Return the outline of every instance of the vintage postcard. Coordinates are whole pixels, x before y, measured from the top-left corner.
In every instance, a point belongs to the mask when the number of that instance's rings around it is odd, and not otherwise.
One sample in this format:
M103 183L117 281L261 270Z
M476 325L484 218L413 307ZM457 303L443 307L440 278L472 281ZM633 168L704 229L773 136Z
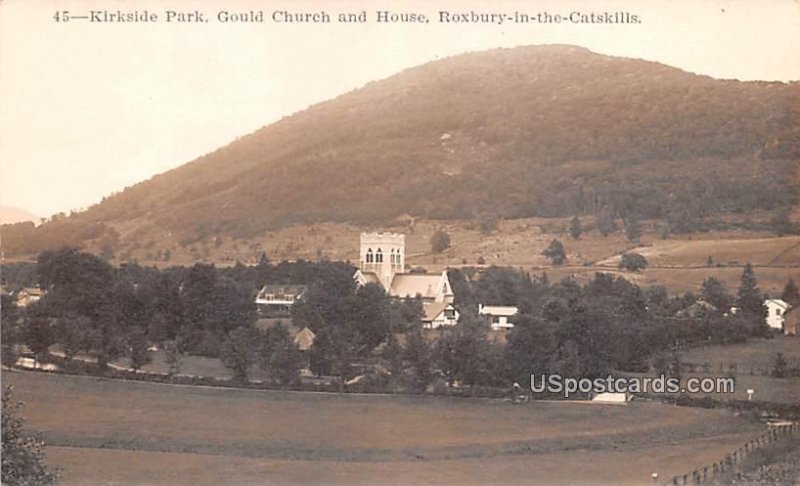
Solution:
M800 2L733 0L341 0L0 0L0 318L2 322L2 481L3 485L523 484L570 485L799 484L800 468Z

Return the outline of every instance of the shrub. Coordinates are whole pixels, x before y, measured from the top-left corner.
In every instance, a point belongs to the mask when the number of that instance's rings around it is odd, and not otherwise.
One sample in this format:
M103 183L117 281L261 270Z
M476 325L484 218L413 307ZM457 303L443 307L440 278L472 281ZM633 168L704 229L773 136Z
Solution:
M574 239L579 239L582 232L582 227L581 222L577 215L572 218L569 228L570 236Z
M442 230L437 230L431 237L430 241L431 245L431 248L434 253L441 253L448 249L451 245L450 237L448 233Z
M619 269L637 272L645 269L648 265L648 263L644 256L638 253L629 253L622 255L619 265Z
M563 264L566 260L566 255L564 247L562 243L558 240L552 240L548 247L541 253L545 256L555 265L559 265Z

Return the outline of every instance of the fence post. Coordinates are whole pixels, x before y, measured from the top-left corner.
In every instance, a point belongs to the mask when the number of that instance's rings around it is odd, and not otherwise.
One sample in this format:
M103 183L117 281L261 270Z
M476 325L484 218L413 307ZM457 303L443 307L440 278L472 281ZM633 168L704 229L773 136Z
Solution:
M769 429L756 438L751 440L731 453L726 454L724 458L711 464L711 471L712 477L716 477L722 474L726 469L734 469L735 464L742 462L749 453L754 451L759 448L800 431L800 422L793 422L792 424L780 425ZM700 484L706 482L709 476L709 464L702 467L702 474L700 469L694 469L691 474L693 484ZM689 473L681 475L673 476L671 481L668 484L675 486L688 484ZM741 472L736 474L741 477Z

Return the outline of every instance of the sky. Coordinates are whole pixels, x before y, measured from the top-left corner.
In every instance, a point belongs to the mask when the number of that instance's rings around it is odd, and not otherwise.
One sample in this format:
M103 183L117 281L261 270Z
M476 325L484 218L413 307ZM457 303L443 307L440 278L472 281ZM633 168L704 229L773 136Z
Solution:
M537 44L576 44L600 53L651 60L715 78L788 81L800 80L800 0L487 1L483 0L374 1L176 0L157 1L107 0L0 0L0 205L23 208L40 216L86 208L112 193L183 164L295 112L419 64L469 51ZM439 11L512 13L631 12L642 20L634 25L540 24L448 24L438 22ZM159 23L99 23L76 19L56 23L54 13L68 10L72 17L92 11L148 11L162 16ZM268 20L274 10L296 13L327 11L333 18L331 24L277 23ZM375 23L375 11L425 13L431 20L425 24ZM221 23L216 20L220 10L238 13L263 10L268 21L262 23ZM165 11L203 12L208 23L164 23ZM337 23L337 13L367 11L369 22L362 24Z

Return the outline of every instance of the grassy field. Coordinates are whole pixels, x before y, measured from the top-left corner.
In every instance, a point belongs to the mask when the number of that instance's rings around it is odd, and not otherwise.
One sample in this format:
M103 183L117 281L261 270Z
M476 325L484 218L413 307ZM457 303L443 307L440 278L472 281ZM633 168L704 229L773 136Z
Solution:
M718 234L696 235L691 239L652 240L645 246L632 250L645 256L650 264L657 267L703 267L719 265L732 266L742 266L748 262L758 266L771 265L784 265L800 266L800 237L796 236L761 238L732 238L728 235ZM620 257L616 256L597 263L617 266ZM707 264L710 256L713 264Z
M64 484L262 484L266 483L403 484L569 483L642 484L655 471L665 478L718 458L756 435L763 427L723 411L674 407L652 402L635 402L629 406L539 402L524 406L495 401L422 397L316 394L191 387L21 372L4 372L3 381L15 387L16 398L27 402L23 412L31 428L44 432L51 464L61 467Z
M800 365L800 339L788 336L778 336L773 339L754 339L744 343L728 345L716 345L694 348L685 352L681 356L682 361L686 361L694 363L701 363L708 362L717 370L722 363L726 368L731 364L735 364L740 372L749 373L751 369L757 374L763 374L762 370L771 370L774 364L774 358L777 353L782 353L791 365Z
M774 365L775 355L779 352L783 353L789 367L800 366L800 339L786 336L779 336L773 339L752 340L746 343L722 346L717 345L691 349L681 355L681 361L698 364L708 363L711 367L711 373L687 373L687 376L724 376L731 371L731 366L735 366L736 393L726 398L748 399L747 390L754 389L753 400L786 403L797 403L800 398L800 377L782 378L775 378L770 375Z
M735 378L735 393L706 393L698 392L695 397L708 396L721 400L748 400L747 389L754 389L753 401L796 404L800 398L800 377L775 378L770 375L774 364L775 353L782 352L790 368L800 365L800 339L780 335L773 339L755 339L745 343L728 345L716 345L693 348L680 353L680 359L683 364L682 377L684 387L688 378L694 377L715 379L731 377ZM650 374L625 373L631 376L654 376ZM707 363L711 370L706 373L702 366ZM694 365L694 371L687 369L689 364Z

